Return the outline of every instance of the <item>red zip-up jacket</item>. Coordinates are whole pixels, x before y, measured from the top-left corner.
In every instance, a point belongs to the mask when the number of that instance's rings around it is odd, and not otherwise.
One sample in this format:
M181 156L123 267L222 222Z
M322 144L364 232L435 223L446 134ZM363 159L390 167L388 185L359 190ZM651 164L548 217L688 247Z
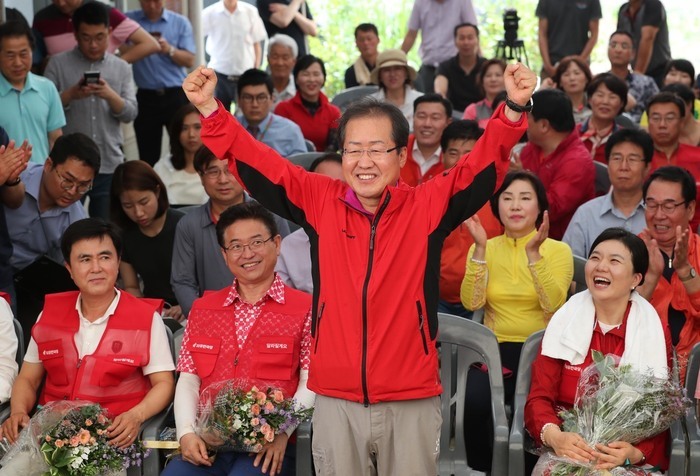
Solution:
M356 196L347 184L322 175L309 173L279 156L275 151L253 139L220 104L219 109L207 118L202 118L202 141L217 157L228 159L230 169L255 199L273 212L303 226L310 240L314 292L312 310L312 353L308 387L318 394L368 404L380 402L427 398L441 394L436 348L438 287L442 242L451 231L481 208L501 182L508 168L510 151L526 129L526 119L511 123L500 108L466 161L464 157L450 170L415 188L411 188L401 181L385 190L375 215L358 208Z
M442 152L441 152L439 161L435 164L424 174L421 173L421 167L413 158L413 148L415 141L415 135L410 133L407 148L407 160L401 170L401 179L409 185L414 187L430 179L444 171L444 165L442 161Z

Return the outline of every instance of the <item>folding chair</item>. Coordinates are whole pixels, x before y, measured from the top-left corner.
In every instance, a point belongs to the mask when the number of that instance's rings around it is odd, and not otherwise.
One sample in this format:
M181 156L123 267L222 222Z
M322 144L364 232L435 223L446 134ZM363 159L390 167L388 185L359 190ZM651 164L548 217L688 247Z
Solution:
M489 372L494 432L492 467L491 474L495 476L507 475L508 461L508 425L504 405L504 392L501 361L497 339L491 330L482 325L461 317L438 312L439 326L438 342L440 346L441 367L440 372L443 387L442 402L442 413L443 421L440 438L440 449L439 472L440 476L459 475L469 476L483 474L470 468L467 461L463 426L465 396L469 369L473 363L485 363L489 368L498 370Z

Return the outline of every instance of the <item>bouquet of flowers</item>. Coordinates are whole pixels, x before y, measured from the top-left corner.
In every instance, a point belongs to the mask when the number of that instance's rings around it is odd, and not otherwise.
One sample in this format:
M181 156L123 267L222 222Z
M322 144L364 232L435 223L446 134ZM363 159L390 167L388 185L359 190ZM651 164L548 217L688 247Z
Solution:
M198 413L195 425L195 432L213 449L258 453L266 442L272 442L276 435L311 418L313 410L298 406L294 400L285 396L281 390L270 388L262 390L254 386L247 388L238 381L222 381L210 385L202 393L199 404Z
M593 363L583 371L580 378L573 408L559 413L563 421L562 431L579 433L592 448L597 444L608 444L615 441L623 441L634 444L667 430L673 422L685 415L692 403L684 394L684 389L670 377L663 379L633 370L629 365L618 366L619 358L593 351ZM532 476L597 476L607 474L618 476L630 476L648 474L642 468L617 467L610 471L593 470L594 464L587 464L559 457L550 452L542 454Z
M12 468L13 474L52 476L103 476L117 475L130 466L140 466L143 458L147 456L149 451L145 449L140 442L136 442L127 448L122 450L108 442L107 429L112 423L100 405L91 402L62 400L48 403L32 417L29 424L21 433L19 438L0 462L4 469Z

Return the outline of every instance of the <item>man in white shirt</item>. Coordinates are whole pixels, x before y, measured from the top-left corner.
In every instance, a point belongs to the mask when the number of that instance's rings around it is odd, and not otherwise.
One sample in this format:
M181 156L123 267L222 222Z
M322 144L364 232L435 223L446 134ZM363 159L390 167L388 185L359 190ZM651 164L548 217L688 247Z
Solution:
M2 424L0 436L16 442L20 428L29 424L29 414L36 403L39 386L44 382L38 404L63 399L80 399L99 403L115 417L108 434L113 445L124 448L134 443L143 422L165 408L172 400L174 388L173 361L166 332L161 318L153 306L115 288L121 256L121 239L114 225L97 218L87 218L74 223L65 230L61 245L67 268L79 291L46 295L45 306L32 330L32 335L20 373L12 389L11 417Z
M261 42L267 39L267 34L263 23L257 9L250 4L236 0L222 0L204 9L202 13L201 21L202 31L207 35L205 48L210 57L208 66L216 71L218 79L215 95L224 105L228 109L231 103L237 100L237 85L238 77L245 71L252 68L259 68L262 60L262 53Z
M8 301L4 297L6 296L0 296L0 403L4 403L9 400L13 383L17 375L18 367L15 357L17 351L18 343L17 337L13 325L13 314Z
M268 45L268 57L269 70L273 85L273 108L281 102L290 99L296 95L296 88L292 72L298 56L298 47L294 39L287 35L283 34L276 34L270 38Z

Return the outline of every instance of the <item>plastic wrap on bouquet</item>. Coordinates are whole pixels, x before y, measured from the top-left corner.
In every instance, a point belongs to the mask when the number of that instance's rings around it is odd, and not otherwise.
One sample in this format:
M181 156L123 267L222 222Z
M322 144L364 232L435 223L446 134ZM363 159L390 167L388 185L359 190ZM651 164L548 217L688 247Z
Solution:
M0 474L21 474L25 476L116 476L130 466L140 465L142 460L148 453L138 441L123 451L108 443L107 429L112 423L101 406L92 402L63 400L48 403L30 419L28 426L22 430L17 441L11 446L0 462L1 467Z
M562 458L557 456L551 452L545 452L539 459L532 473L533 476L644 476L661 475L662 473L652 471L652 467L648 465L646 467L623 467L619 466L609 470L595 470L593 464L586 464L567 458Z
M200 396L195 431L210 448L221 451L259 452L265 443L273 441L276 435L311 418L313 410L298 406L294 399L287 397L281 390L269 387L259 388L238 380L215 382L204 389Z
M603 356L600 352L593 351L593 363L583 371L580 377L573 408L559 413L562 423L562 431L580 434L592 449L597 444L606 445L617 440L635 444L654 436L668 429L672 423L686 414L692 403L684 394L684 389L670 377L665 379L655 377L649 372L634 371L629 365L619 365L619 357L612 355ZM532 476L601 476L609 474L617 476L631 476L649 474L643 468L629 467L619 467L609 471L593 470L594 464L582 463L565 458L561 458L550 452L545 452L540 458Z

